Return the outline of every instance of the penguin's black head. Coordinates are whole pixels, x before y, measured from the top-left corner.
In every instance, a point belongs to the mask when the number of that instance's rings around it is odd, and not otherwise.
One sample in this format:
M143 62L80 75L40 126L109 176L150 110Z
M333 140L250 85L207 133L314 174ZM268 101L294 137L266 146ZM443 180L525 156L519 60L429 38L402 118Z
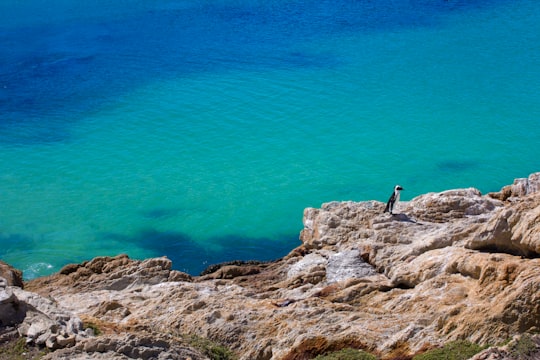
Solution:
M395 187L395 191L399 191L404 190L400 185L396 185Z

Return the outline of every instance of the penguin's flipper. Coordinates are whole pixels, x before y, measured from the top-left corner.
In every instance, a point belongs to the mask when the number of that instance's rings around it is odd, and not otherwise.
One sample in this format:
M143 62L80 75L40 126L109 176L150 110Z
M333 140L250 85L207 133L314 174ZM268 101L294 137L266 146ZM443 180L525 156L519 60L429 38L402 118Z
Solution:
M393 207L393 205L395 201L396 196L395 192L394 192L389 199L386 205L386 207L384 211L384 213L388 212L392 213Z

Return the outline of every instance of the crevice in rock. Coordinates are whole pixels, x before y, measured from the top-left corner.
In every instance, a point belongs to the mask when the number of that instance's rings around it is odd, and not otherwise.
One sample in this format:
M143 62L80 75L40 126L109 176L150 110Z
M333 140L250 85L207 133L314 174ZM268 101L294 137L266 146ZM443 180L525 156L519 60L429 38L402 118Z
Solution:
M388 292L395 289L406 290L414 289L416 285L412 284L402 281L394 283L393 283L389 286L383 286L379 288L379 291L384 292Z
M540 254L535 252L529 251L525 251L522 249L506 247L507 246L499 246L492 244L488 245L490 246L485 246L479 247L472 249L478 251L482 253L492 253L494 254L499 253L506 254L514 256L519 256L523 258L530 259L535 259L540 258Z
M211 274L216 272L220 269L226 266L235 266L258 265L267 265L275 261L271 261L243 260L232 260L234 261L229 261L210 265L199 274L199 276L202 276Z
M394 288L406 290L413 289L415 288L415 285L409 283L403 282L399 282L395 284L394 283Z

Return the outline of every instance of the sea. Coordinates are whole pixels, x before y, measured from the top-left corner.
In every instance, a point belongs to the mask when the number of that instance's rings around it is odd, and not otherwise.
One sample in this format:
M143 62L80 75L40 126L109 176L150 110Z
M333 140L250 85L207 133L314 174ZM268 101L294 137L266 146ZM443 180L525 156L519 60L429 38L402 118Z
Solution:
M475 186L484 194L540 170L540 1L529 0L1 0L0 5L0 259L24 271L25 280L54 273L67 264L124 253L135 259L166 256L173 261L173 268L196 275L212 264L236 260L274 260L298 246L304 209L332 201L386 201L397 183L404 187L401 200L409 200L423 193Z

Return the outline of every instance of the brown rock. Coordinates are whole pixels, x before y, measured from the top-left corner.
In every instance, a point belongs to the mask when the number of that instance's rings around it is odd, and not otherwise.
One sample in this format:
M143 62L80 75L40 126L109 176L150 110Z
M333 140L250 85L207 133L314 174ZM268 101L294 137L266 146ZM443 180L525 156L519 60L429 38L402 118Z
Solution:
M169 281L191 281L191 276L172 269L172 262L167 257L148 259L143 261L133 260L123 253L115 257L98 257L81 264L70 264L61 269L59 273L46 277L35 279L27 283L28 289L44 294L48 294L54 291L56 287L60 286L69 291L83 291L92 289L115 290L121 290L133 286L148 284L156 284Z
M8 264L2 261L0 261L0 277L4 278L7 281L7 285L12 286L16 286L22 288L24 287L22 276L22 272L19 270L14 268Z
M471 238L467 246L473 249L490 249L530 257L540 255L540 192L536 192L531 195L524 198L519 201L498 209L494 215L479 229L476 236Z
M14 293L12 288L8 284L7 280L0 276L0 328L16 325L20 324L24 319L26 315L27 307L25 303L21 303Z
M141 333L137 335L131 334L122 334L110 335L106 337L89 338L72 347L50 353L44 356L42 360L76 360L99 359L103 360L126 359L155 359L184 360L188 359L195 360L208 360L208 357L184 343L182 339L174 339L161 336L157 336ZM69 339L61 340L69 343Z

